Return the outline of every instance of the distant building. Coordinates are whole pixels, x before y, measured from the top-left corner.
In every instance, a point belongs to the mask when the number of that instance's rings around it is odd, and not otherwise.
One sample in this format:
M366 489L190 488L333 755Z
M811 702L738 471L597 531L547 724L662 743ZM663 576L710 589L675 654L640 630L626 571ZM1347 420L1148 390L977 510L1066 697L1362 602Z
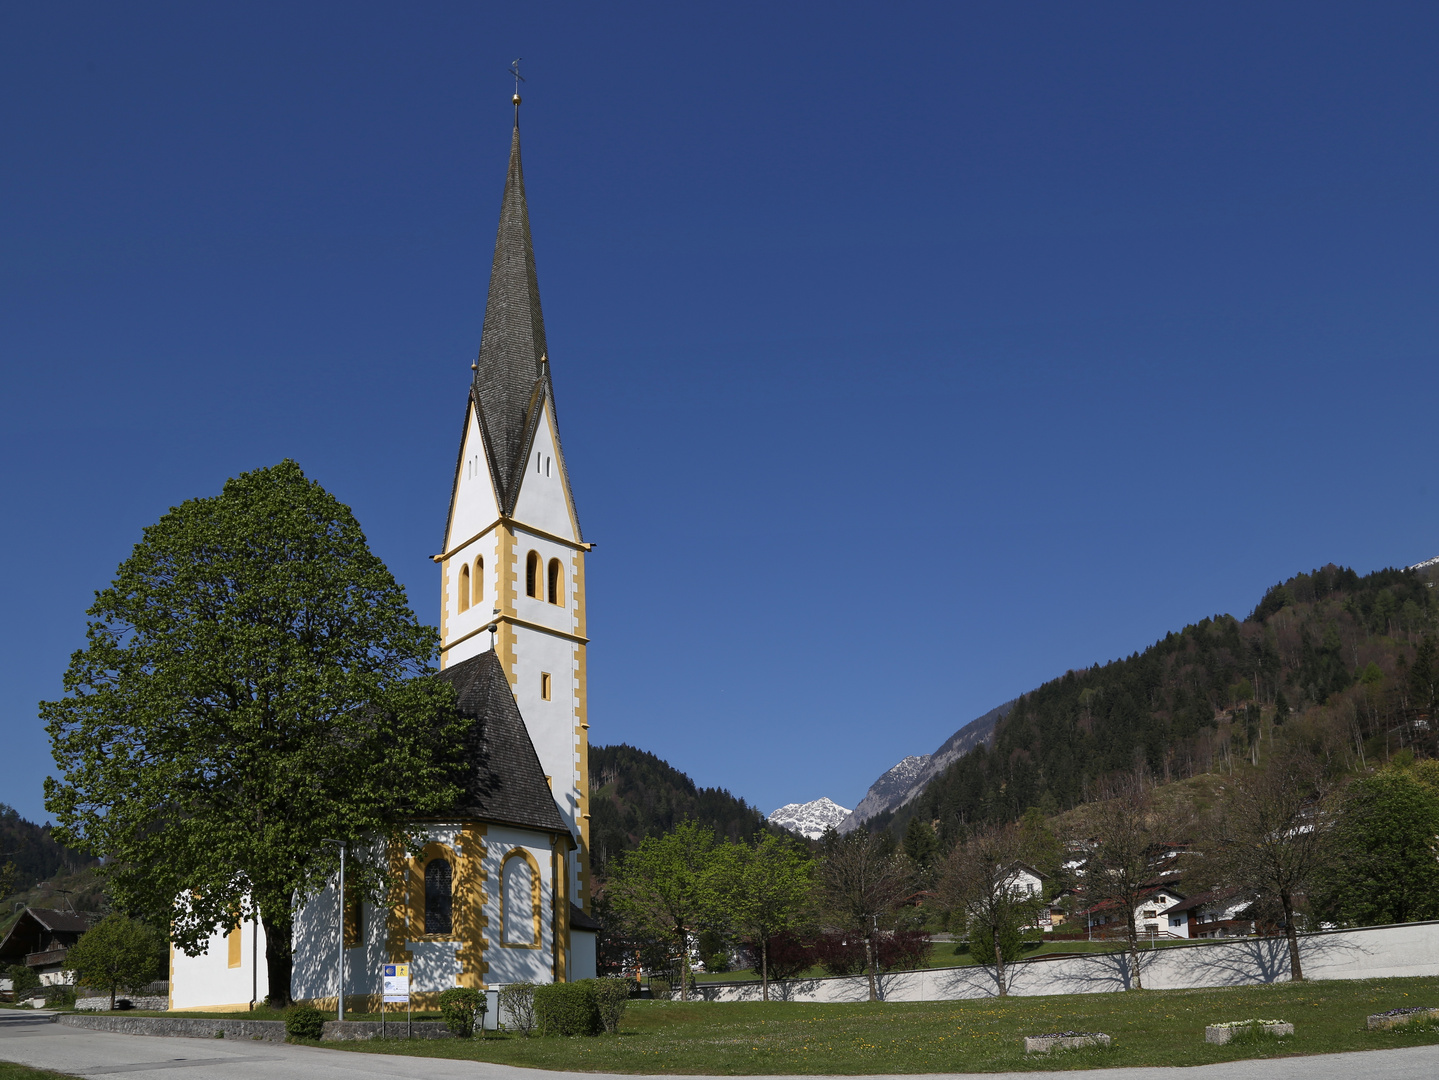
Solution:
M27 907L0 945L0 966L24 965L39 975L42 985L61 985L73 982L73 975L61 969L68 950L91 925L91 919L84 915L53 910Z

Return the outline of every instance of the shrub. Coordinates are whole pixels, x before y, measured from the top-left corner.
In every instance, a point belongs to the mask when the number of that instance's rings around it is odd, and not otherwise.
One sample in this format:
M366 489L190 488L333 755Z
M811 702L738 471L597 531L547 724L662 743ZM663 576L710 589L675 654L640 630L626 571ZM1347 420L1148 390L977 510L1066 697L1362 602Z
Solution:
M526 983L508 984L499 991L500 1016L505 1018L506 1028L519 1033L524 1037L529 1037L535 1026L534 986Z
M39 987L41 983L38 974L26 965L17 963L9 967L6 973L12 981L12 986L14 993L14 1000L19 1001L26 991Z
M577 982L548 984L536 987L534 993L534 1009L540 1033L544 1036L590 1036L599 1034L603 1028L596 1000L595 980L582 980Z
M782 932L771 937L768 944L768 965L769 977L772 981L791 979L804 973L818 962L812 945L797 935L789 932ZM760 975L761 955L757 945L752 949L755 966L755 975Z
M285 1017L286 1032L289 1037L320 1040L326 1015L309 1004L297 1004L286 1010Z
M478 990L469 988L452 988L442 992L438 998L442 1018L448 1029L457 1037L466 1038L471 1036L478 1024L482 1022L487 1006L484 994Z
M599 1016L604 1029L607 1033L617 1033L628 1002L631 983L626 979L609 977L594 980L594 993Z
M46 1008L73 1008L76 1001L75 989L67 985L54 987L46 993Z
M878 936L875 943L878 964L880 971L913 970L923 967L929 955L930 943L927 933L921 930L898 930Z
M669 1000L673 997L672 985L670 981L666 979L659 979L651 978L649 986L653 1000Z
M813 947L815 958L828 974L835 976L855 975L864 971L866 963L866 950L864 940L858 937L850 937L834 933L824 933L817 938Z

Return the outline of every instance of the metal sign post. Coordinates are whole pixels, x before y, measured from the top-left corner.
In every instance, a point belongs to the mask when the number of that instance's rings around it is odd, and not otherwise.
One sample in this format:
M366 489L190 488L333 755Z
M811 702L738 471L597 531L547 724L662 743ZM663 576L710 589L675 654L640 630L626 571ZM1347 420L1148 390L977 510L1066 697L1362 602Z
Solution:
M407 1006L407 1038L412 1034L411 1024L412 1018L410 987L410 964L386 964L382 970L382 1039L385 1035L385 1006L392 1002L404 1002Z

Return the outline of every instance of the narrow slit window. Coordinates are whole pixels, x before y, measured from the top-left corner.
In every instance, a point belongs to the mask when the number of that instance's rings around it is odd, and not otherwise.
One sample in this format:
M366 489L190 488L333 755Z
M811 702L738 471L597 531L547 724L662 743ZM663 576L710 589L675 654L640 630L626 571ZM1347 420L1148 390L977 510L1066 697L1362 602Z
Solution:
M552 699L552 679L550 674L541 672L541 694L542 700L548 701Z
M533 598L540 598L541 559L538 553L534 551L530 551L527 556L526 563L526 595Z
M472 589L472 602L477 605L484 599L484 562L483 557L477 557L474 562Z
M458 607L460 612L464 612L469 608L471 601L471 579L469 567L466 563L460 567L458 589Z
M549 603L561 606L564 604L562 570L562 565L559 559L551 559L548 564L547 573L548 599Z

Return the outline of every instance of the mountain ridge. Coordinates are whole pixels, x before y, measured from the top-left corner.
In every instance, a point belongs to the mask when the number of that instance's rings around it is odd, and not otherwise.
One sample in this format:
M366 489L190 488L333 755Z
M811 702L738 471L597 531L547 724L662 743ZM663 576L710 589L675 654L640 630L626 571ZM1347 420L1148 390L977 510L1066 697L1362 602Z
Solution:
M917 797L934 778L974 747L992 740L998 722L1011 710L1018 699L1012 699L962 726L931 754L908 756L885 772L872 784L859 804L837 827L841 833L848 833L880 815L895 811Z
M822 797L805 803L793 803L777 808L766 818L769 822L812 840L817 840L830 828L837 827L852 812L826 797Z

